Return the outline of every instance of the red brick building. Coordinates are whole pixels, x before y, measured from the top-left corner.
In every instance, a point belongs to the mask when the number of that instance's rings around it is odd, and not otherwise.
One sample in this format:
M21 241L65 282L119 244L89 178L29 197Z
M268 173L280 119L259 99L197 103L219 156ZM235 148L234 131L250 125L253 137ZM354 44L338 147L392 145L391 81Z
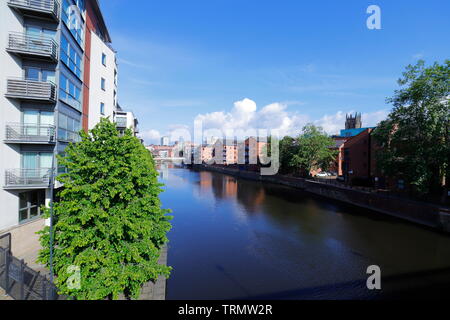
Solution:
M344 143L342 149L343 149L342 170L342 174L347 182L352 183L363 184L367 183L369 185L371 182L372 172L371 168L373 164L372 153L372 135L373 129L370 128L351 138Z

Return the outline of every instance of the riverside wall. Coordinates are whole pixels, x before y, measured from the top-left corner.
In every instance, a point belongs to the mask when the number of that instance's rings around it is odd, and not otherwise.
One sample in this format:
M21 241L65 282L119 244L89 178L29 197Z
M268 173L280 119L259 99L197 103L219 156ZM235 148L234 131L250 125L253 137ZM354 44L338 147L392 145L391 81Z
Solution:
M437 229L445 232L450 233L450 208L429 203L416 201L373 191L367 191L355 188L347 187L343 185L324 183L311 180L280 175L268 176L262 176L257 172L244 171L223 167L204 165L194 165L193 169L207 170L226 174L234 176L238 178L284 185L303 190L310 193L371 210Z

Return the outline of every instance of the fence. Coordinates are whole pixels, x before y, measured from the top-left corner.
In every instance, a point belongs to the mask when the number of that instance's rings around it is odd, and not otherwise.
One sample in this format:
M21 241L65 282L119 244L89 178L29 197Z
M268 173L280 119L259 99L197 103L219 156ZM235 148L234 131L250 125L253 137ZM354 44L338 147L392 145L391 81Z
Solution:
M24 261L18 259L11 254L11 234L7 234L0 237L0 285L11 298L18 300L54 300L65 299L61 296L57 295L57 289L47 278L29 267L27 265Z

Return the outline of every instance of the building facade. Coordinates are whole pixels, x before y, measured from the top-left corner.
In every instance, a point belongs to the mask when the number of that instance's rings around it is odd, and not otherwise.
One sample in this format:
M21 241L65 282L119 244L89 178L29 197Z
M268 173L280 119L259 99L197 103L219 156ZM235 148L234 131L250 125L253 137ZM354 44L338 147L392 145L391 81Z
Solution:
M0 193L0 201L3 205L0 211L0 230L26 223L37 218L42 214L40 207L49 201L49 186L51 171L56 165L55 154L63 152L68 143L78 141L82 121L83 57L84 47L85 5L84 0L53 0L39 1L5 0L0 3L0 37L7 40L0 52L0 59L2 66L0 73L0 99L1 117L0 170L0 179L2 186Z
M79 142L79 130L92 128L103 116L115 120L121 120L120 116L124 114L127 128L131 128L137 135L137 119L132 113L123 111L117 104L117 71L116 54L111 46L111 40L100 10L98 0L1 0L0 5L0 39L6 39L0 43L0 155L0 232L38 220L42 213L40 207L50 202L50 178L52 172L57 172L56 154L62 154L69 143Z

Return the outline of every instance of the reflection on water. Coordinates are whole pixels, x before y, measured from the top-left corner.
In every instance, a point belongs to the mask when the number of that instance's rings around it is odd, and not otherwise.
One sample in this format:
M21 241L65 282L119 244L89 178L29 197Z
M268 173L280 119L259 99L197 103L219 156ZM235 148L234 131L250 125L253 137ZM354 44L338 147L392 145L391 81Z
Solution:
M233 177L204 171L196 172L167 165L161 172L166 191L161 195L164 206L173 210L173 229L170 233L169 263L174 269L171 277L168 281L168 299L266 299L320 299L381 298L396 296L414 293L430 296L430 291L435 282L442 286L450 283L450 237L428 229L362 209L351 207L329 200L315 197L287 187L237 179ZM383 279L381 293L369 292L366 287L366 268L373 264L381 266ZM418 290L421 285L427 285L423 290Z

